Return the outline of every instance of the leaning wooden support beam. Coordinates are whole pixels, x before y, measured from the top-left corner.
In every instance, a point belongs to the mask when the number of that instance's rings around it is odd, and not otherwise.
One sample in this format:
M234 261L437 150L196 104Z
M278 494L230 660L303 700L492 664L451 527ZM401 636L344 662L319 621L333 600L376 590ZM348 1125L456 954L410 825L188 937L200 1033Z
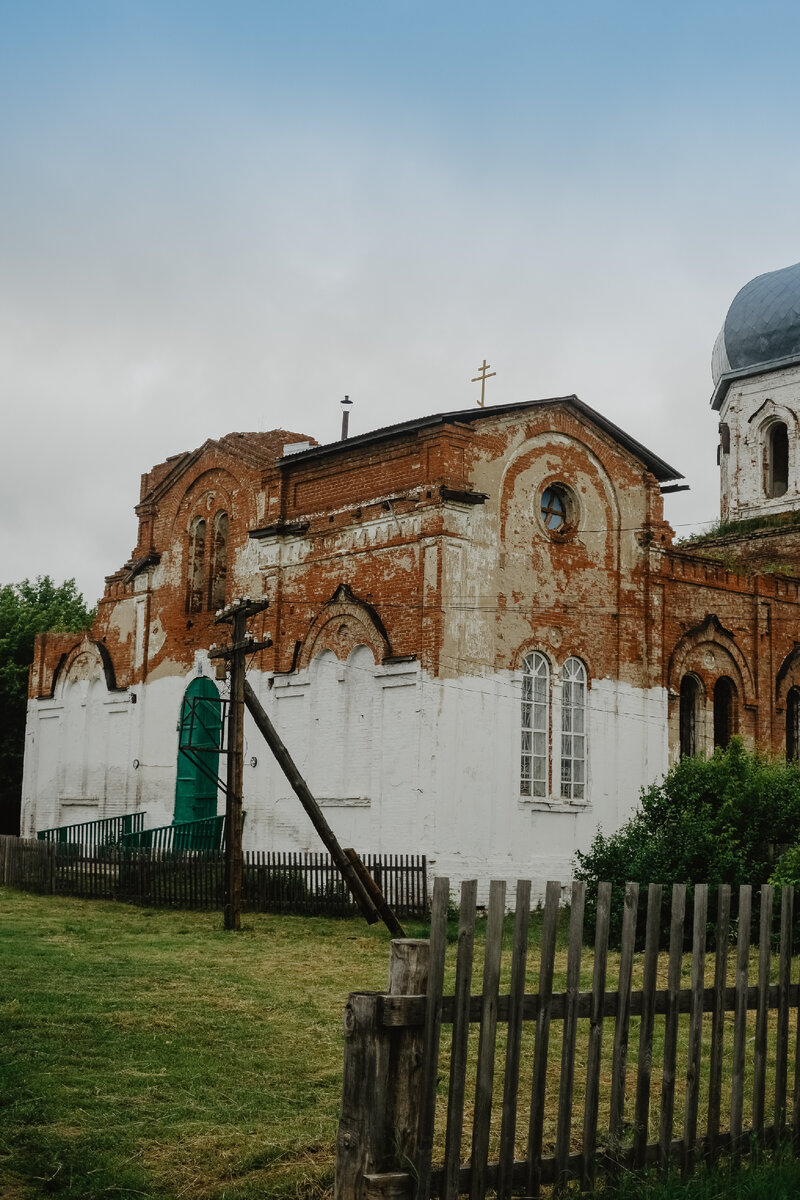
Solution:
M353 864L344 852L301 774L248 681L244 682L245 703L259 731L263 736L340 872L368 923L373 924L382 919L378 909ZM390 930L394 931L394 927L387 921Z
M385 898L381 890L361 858L353 848L345 848L344 852L351 863L368 893L372 899L381 918L396 938L406 938L405 931Z

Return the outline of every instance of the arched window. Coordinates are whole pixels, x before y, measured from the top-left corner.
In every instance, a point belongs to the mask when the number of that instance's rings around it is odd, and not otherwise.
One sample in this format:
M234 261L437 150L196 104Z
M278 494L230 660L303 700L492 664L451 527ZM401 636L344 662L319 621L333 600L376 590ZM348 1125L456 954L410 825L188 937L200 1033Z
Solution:
M690 674L683 677L680 688L680 757L693 757L697 752L697 715L700 687L696 676Z
M215 515L213 526L213 538L211 550L211 555L209 589L209 606L213 611L224 607L226 594L227 559L228 545L228 515L224 512L220 512Z
M765 467L764 476L765 492L768 497L780 497L788 491L789 457L788 429L784 422L775 422L767 429L765 443Z
M800 756L800 688L795 686L790 689L787 696L786 709L786 760L791 761L797 761Z
M187 611L191 613L203 611L205 598L204 575L206 532L206 521L198 516L192 523L190 531L189 558L187 588Z
M565 662L561 671L562 694L561 715L561 797L567 799L585 799L586 783L586 668L578 658L570 657Z
M717 681L714 688L714 747L726 748L736 730L736 690L733 682L728 676L722 676Z
M524 796L545 797L548 792L549 690L549 665L544 655L534 651L526 656L523 663L521 733L520 793Z

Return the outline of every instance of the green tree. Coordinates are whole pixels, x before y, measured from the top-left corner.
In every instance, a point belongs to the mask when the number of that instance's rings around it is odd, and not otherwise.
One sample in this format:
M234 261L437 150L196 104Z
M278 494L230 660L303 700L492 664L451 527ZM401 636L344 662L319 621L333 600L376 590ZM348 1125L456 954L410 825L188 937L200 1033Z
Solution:
M608 835L598 832L588 852L576 854L576 878L587 880L587 914L591 925L595 912L598 882L612 882L612 939L619 939L625 883L687 883L690 897L697 882L709 883L711 915L715 912L714 900L719 883L758 885L768 881L781 851L800 841L800 768L798 764L748 751L737 736L725 750L718 750L709 758L684 758L660 781L642 791L640 810L617 831ZM669 933L664 905L662 933Z
M87 609L73 578L57 585L49 576L38 576L34 582L28 581L0 586L0 833L18 833L27 697L28 671L33 658L34 639L39 632L80 632L91 624L95 612Z

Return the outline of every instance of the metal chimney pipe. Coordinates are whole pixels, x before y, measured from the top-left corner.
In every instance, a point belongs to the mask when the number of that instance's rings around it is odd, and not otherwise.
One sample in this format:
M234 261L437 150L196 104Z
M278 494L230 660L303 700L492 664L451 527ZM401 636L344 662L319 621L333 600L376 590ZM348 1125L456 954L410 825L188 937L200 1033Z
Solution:
M341 402L342 408L342 419L341 440L347 440L348 436L350 409L352 402L347 394Z

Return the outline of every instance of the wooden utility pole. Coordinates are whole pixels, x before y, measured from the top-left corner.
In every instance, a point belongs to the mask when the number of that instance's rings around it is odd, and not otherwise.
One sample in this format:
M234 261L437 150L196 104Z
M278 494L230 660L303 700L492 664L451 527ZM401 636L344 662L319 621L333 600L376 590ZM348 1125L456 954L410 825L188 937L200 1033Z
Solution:
M230 646L210 649L209 658L228 660L230 675L230 692L227 741L226 835L225 842L224 929L238 931L241 927L242 855L242 815L245 663L246 654L271 646L271 641L257 642L247 631L247 619L268 608L268 601L252 601L247 597L243 600L237 600L221 611L215 622L232 625Z
M268 607L268 601L253 601L247 597L234 602L218 614L216 622L232 625L231 644L223 647L212 646L208 654L211 659L221 659L229 662L230 692L227 739L227 775L224 912L224 928L237 931L241 928L242 855L242 815L244 712L245 704L329 852L368 923L375 923L381 918L394 935L404 937L403 928L364 864L353 849L343 850L299 771L245 676L247 655L272 646L271 639L260 643L246 630L247 620Z
M403 928L361 859L353 849L343 849L340 845L313 795L249 683L245 681L243 694L246 705L257 727L263 736L336 865L368 923L372 924L381 919L395 936L406 937Z

